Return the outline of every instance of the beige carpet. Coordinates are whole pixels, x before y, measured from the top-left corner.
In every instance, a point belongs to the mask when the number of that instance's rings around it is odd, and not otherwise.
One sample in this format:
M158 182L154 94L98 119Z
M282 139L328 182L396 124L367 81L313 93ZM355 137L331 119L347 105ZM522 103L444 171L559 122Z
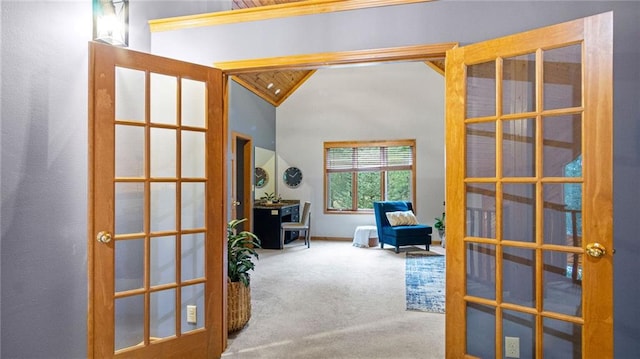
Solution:
M444 314L406 311L405 294L405 251L423 251L424 247L401 247L401 252L397 255L391 247L358 248L345 241L312 241L310 250L298 240L290 244L283 250L260 250L260 258L252 275L252 317L247 326L229 337L229 345L222 358L444 358ZM442 253L443 248L432 245L432 250Z

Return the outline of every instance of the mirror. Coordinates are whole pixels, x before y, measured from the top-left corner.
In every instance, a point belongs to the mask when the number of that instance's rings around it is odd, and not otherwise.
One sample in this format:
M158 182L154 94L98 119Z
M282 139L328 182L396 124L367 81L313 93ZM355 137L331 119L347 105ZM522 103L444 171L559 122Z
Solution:
M269 150L259 147L255 147L255 154L254 185L255 187L254 197L257 201L266 194L264 193L275 193L276 185L275 151ZM263 181L262 187L260 187L258 183L259 179L255 178L258 173ZM260 174L264 170L264 175ZM262 170L257 170L259 168Z

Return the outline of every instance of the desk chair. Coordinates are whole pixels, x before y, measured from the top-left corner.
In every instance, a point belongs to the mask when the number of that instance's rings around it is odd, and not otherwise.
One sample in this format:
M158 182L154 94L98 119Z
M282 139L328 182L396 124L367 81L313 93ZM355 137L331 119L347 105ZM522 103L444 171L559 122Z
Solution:
M281 233L280 237L281 241L281 248L284 249L285 231L294 231L305 232L304 240L308 248L310 247L310 207L311 203L307 201L304 204L302 215L299 222L285 222L281 224Z

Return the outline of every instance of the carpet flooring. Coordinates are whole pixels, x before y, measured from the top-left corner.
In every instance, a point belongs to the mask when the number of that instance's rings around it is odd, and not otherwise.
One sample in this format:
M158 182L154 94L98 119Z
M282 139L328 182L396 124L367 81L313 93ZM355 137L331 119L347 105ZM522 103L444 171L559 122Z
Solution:
M406 298L407 310L412 310L439 313L445 313L445 256L430 252L406 252L406 259L405 281L406 285Z
M309 249L300 240L286 245L284 250L260 250L260 259L251 275L252 317L246 327L231 335L223 359L390 359L444 359L444 314L406 310L405 291L405 252L424 251L424 247L402 247L397 255L392 247L382 249L378 247L360 248L352 246L352 241L312 241ZM433 251L444 250L438 246L433 246Z

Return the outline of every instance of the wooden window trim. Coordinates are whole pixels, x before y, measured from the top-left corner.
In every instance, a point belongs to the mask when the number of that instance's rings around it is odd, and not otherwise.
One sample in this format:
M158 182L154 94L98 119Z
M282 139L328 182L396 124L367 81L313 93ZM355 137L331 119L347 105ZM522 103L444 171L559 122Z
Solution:
M386 147L409 146L412 148L412 164L408 170L411 170L411 201L415 209L417 207L416 200L416 153L417 151L415 139L406 139L402 140L383 140L361 141L333 141L325 142L323 146L323 184L324 190L323 199L324 214L369 214L373 213L373 209L368 209L354 210L353 208L357 208L357 180L356 176L352 176L352 185L353 191L352 202L352 209L342 210L332 209L328 208L329 183L328 176L331 172L327 168L327 158L328 150L332 148L350 148L373 147ZM386 188L386 176L384 176L384 170L381 170L380 191L381 194L386 194L384 188ZM353 174L358 172L349 172Z

